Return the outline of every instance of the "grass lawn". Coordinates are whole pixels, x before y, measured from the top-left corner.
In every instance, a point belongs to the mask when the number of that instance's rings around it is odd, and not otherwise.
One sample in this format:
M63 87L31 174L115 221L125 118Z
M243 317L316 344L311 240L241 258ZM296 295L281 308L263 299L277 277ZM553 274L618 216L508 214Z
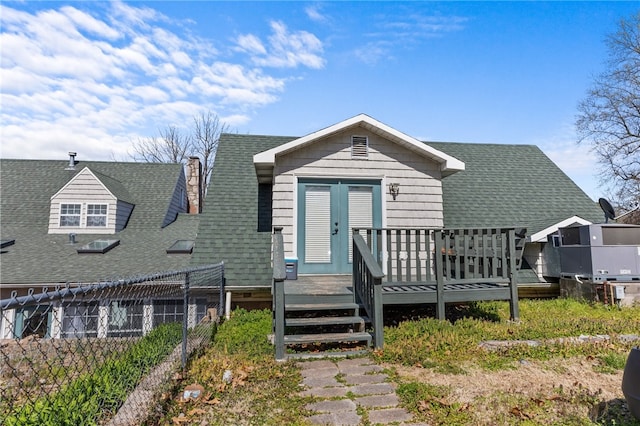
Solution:
M413 413L415 420L434 425L640 425L628 412L620 389L623 369L629 350L640 342L619 338L628 335L640 335L640 307L620 309L563 299L542 301L522 300L520 304L521 322L510 323L507 302L483 302L457 308L457 314L452 322L420 317L418 311L403 315L385 328L385 349L371 354L397 385L397 393L404 406ZM271 332L271 312L238 310L219 329L212 345L190 365L187 373L176 381L175 393L167 395L166 414L152 424L221 425L235 424L256 425L307 425L304 406L314 399L297 396L301 376L294 362L278 363L274 361L274 350L265 337ZM190 383L204 387L203 395L197 401L183 401L183 390ZM480 343L491 341L529 341L529 344L487 347ZM610 338L569 340L582 335L606 335ZM231 372L231 377L224 381L225 372Z

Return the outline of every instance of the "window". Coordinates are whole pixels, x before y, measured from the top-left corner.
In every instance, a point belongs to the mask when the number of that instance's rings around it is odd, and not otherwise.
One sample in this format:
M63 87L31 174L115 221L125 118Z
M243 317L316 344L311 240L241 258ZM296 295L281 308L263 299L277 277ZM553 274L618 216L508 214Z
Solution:
M351 141L351 154L352 158L364 158L364 159L368 158L368 138L365 136L352 136Z
M62 329L62 336L67 338L72 337L80 338L83 337L97 337L99 313L99 304L94 302L95 303L83 304L76 304L68 306L64 310Z
M60 227L80 227L81 204L61 204L60 219Z
M123 337L138 336L142 335L143 325L143 306L142 301L112 301L109 307L109 316L107 337Z
M184 301L180 300L160 300L154 302L153 326L155 327L161 324L176 322L183 322Z
M107 223L107 204L88 204L87 208L86 227L106 227Z

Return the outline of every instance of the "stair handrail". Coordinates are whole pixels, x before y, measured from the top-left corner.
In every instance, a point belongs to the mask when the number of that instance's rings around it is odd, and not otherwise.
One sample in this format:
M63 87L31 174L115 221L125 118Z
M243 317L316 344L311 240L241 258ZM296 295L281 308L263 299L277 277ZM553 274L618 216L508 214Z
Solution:
M382 279L385 275L380 266L373 256L369 248L362 235L358 234L358 230L354 229L353 238L353 284L356 302L363 306L373 326L374 332L374 345L377 350L383 348L383 324Z
M274 322L274 334L275 356L276 360L281 361L286 360L285 353L284 333L285 331L285 299L284 282L286 278L286 272L284 246L282 231L283 227L274 227L273 242L273 247L272 251L273 255L273 283L272 294Z

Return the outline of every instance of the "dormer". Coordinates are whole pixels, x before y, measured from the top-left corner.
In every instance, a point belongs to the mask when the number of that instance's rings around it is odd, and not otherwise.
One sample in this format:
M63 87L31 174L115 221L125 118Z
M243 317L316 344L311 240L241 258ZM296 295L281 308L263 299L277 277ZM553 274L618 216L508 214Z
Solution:
M132 198L122 183L117 180L89 169L86 167L73 177L55 194L51 198L49 224L49 234L65 234L69 233L84 234L113 234L125 228L134 207Z

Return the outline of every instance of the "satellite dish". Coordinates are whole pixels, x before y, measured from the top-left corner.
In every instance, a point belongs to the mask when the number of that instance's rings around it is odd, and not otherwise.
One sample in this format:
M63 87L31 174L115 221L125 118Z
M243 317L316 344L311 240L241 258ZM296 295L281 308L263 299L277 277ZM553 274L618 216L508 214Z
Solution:
M608 222L609 219L614 220L615 218L615 211L613 207L609 202L609 201L604 198L600 198L598 201L599 204L604 213L605 217L605 223L609 223Z

